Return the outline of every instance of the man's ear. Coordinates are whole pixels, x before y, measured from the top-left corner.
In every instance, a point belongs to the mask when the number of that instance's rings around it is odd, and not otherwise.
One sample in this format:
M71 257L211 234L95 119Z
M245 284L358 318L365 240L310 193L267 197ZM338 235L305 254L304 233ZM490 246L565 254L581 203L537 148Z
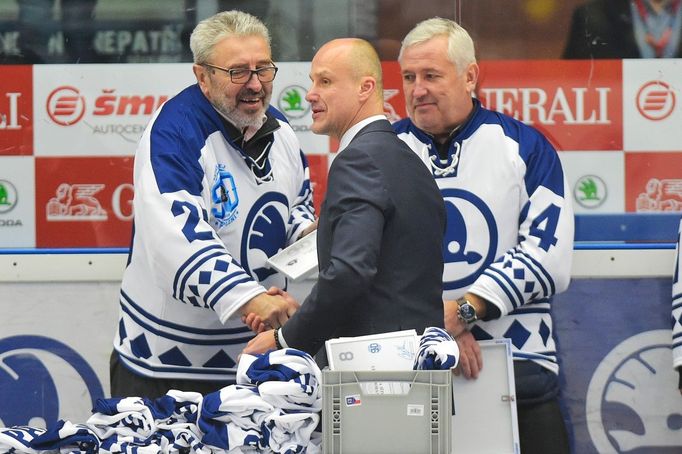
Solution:
M361 79L360 84L360 88L359 92L360 100L363 101L369 98L376 90L376 80L372 77L366 76Z
M476 87L479 75L479 68L477 63L472 63L468 65L466 72L466 84L469 92L473 92Z
M207 83L208 75L206 66L195 64L193 66L193 72L197 81L197 82L201 89L204 94L206 94L208 90L208 81Z

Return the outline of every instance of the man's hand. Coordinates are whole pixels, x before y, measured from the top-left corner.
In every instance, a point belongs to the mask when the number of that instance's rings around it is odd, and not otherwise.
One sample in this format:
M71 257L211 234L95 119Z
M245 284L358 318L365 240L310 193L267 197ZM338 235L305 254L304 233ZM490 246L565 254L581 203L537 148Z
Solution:
M300 239L311 233L315 230L317 229L318 223L318 219L314 219L316 220L311 224L305 228L299 236L298 239Z
M459 307L456 301L452 300L444 301L444 320L445 328L448 333L455 338L462 333L466 331L467 328L465 323L459 318L458 313L458 309Z
M483 366L482 356L479 344L478 343L470 332L465 330L457 336L455 337L460 353L459 363L455 370L455 375L463 374L466 379L474 379L478 378L479 373Z
M483 366L482 356L479 345L472 334L468 330L465 322L460 319L458 315L458 310L459 306L457 302L452 300L444 301L444 321L446 330L454 337L458 345L460 352L459 364L455 369L455 375L463 374L466 379L474 379L478 378L479 373ZM473 304L479 318L484 316L486 307L483 299L479 296L468 293L464 297Z
M249 354L253 355L266 353L271 350L275 350L276 348L274 334L274 330L268 330L263 332L262 332L250 341L242 352L244 354Z
M260 294L250 300L239 309L242 315L242 321L248 325L255 332L260 332L268 327L273 328L277 328L283 325L295 312L300 306L288 293L275 287L271 287L268 292Z

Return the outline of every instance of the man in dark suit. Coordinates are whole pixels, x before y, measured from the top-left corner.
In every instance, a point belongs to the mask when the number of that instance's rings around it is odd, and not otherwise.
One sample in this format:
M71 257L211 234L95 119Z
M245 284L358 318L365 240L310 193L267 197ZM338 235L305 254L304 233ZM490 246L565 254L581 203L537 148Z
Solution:
M428 326L443 326L442 280L443 264L442 252L445 223L444 203L435 182L421 160L394 133L383 112L383 93L380 61L373 47L363 39L336 39L322 46L313 59L310 76L313 84L306 97L312 108L314 133L330 135L340 141L339 151L330 168L327 193L319 218L318 237L319 278L303 305L281 329L262 332L250 342L244 352L253 354L288 346L314 354L331 338L372 334L415 328L419 335Z
M682 13L680 0L592 0L580 6L574 11L569 34L563 56L567 59L586 59L595 58L600 59L682 57Z

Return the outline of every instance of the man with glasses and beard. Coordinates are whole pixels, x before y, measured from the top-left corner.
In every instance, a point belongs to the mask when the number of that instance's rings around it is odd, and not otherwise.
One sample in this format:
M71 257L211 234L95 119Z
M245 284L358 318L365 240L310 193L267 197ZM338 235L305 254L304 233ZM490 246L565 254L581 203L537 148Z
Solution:
M267 327L278 328L297 310L298 304L285 293L286 279L266 266L267 259L316 227L307 163L294 133L281 114L269 105L277 69L272 61L268 29L257 18L239 11L225 11L199 22L189 39L197 82L167 101L155 114L139 142L134 165L134 226L131 250L121 286L119 320L111 361L111 395L157 397L172 389L209 393L234 382L237 356L254 335L239 317L250 313L257 314Z

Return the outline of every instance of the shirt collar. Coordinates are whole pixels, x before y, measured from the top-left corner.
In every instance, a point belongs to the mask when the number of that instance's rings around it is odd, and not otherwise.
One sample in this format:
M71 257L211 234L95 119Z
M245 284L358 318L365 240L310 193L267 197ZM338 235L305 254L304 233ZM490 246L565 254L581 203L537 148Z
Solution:
M338 152L340 152L347 147L352 140L362 128L371 123L375 121L387 119L385 115L373 115L362 120L357 123L350 128L345 132L341 138L339 145Z

